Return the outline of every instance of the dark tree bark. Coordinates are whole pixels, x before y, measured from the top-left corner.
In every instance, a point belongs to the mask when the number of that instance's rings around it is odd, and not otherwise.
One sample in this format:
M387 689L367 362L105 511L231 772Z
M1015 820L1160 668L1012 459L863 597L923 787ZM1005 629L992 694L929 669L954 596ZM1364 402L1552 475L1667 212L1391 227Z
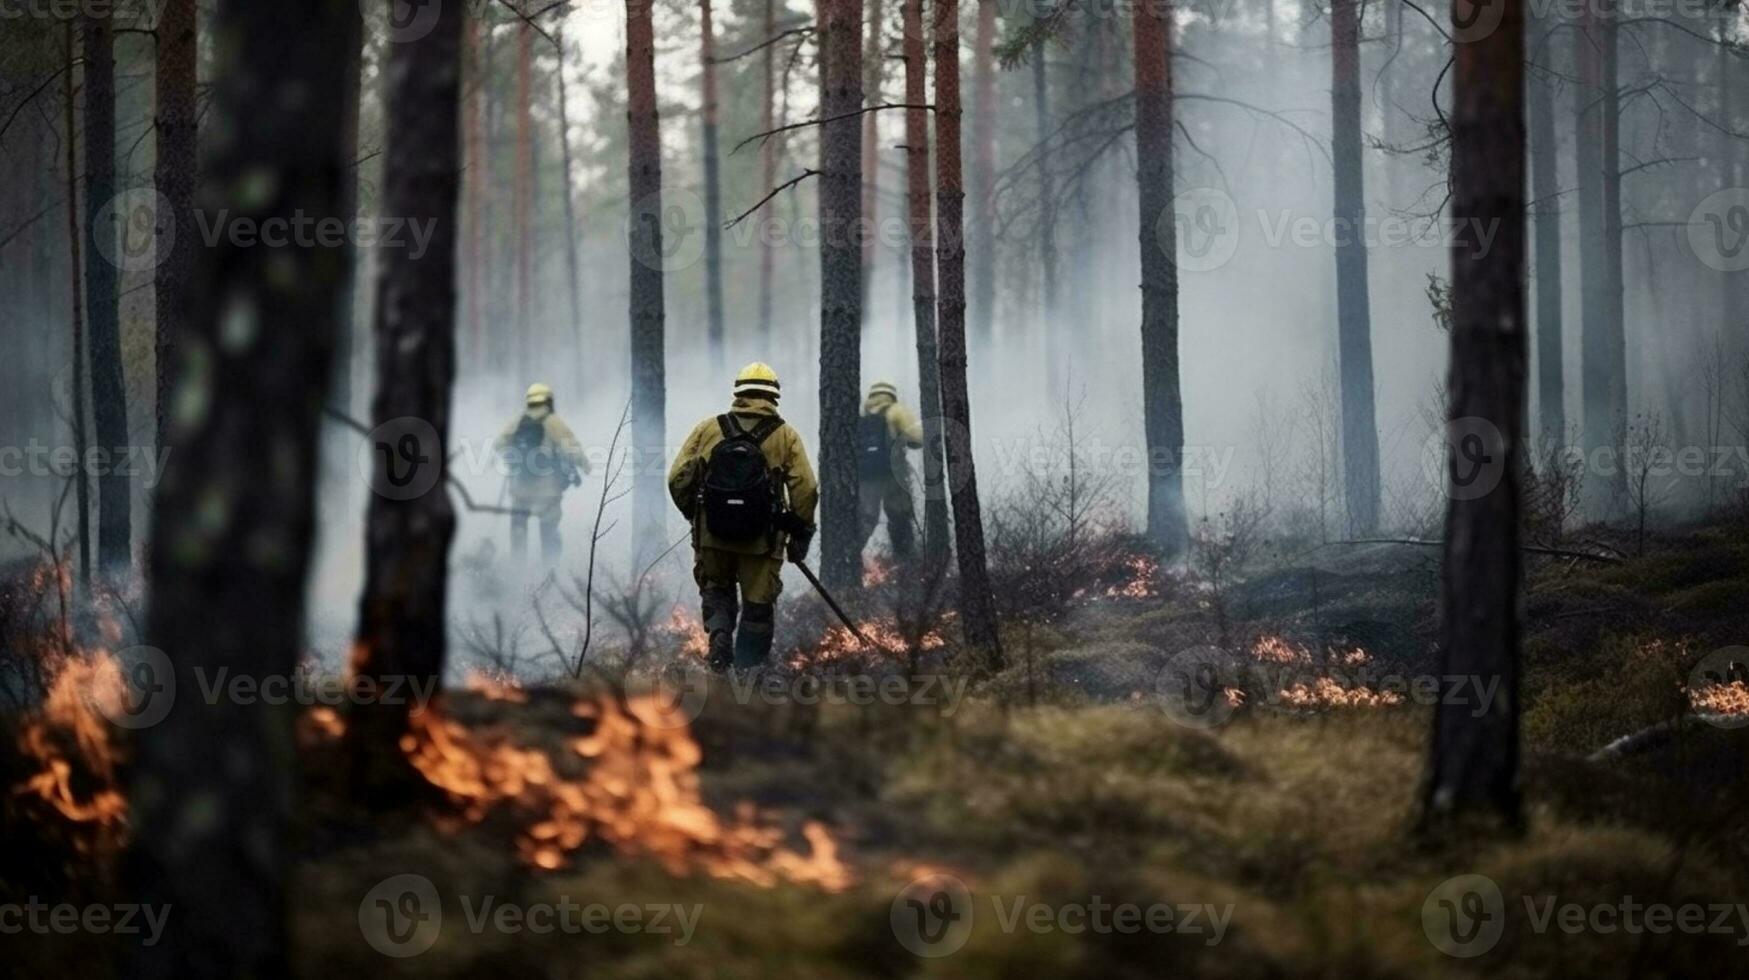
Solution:
M534 197L535 169L532 66L534 33L528 21L519 21L517 29L516 96L516 119L512 214L515 256L515 343L519 376L526 382L534 381L539 361L533 285L534 235L532 210Z
M1183 417L1179 367L1179 324L1175 221L1160 219L1172 209L1174 178L1172 135L1173 104L1170 9L1166 4L1139 3L1134 6L1135 118L1142 285L1141 341L1144 427L1149 450L1148 514L1147 533L1170 559L1182 555L1189 540L1182 485Z
M722 217L718 139L718 90L711 0L700 0L701 29L703 170L705 183L705 238L707 325L707 342L711 364L715 373L721 374L724 368L724 329L723 280L721 235Z
M1615 35L1613 20L1588 5L1582 9L1574 41L1579 75L1578 124L1575 145L1581 236L1581 377L1583 442L1592 451L1614 446L1626 421L1625 362L1621 316L1619 163L1618 158ZM1607 478L1589 495L1588 508L1595 516L1605 516L1619 509L1625 501L1625 470L1617 466L1615 478Z
M487 137L487 92L489 84L480 19L470 13L467 17L465 49L472 81L466 100L464 136L464 204L466 229L463 261L465 308L463 355L467 360L484 363L486 359L482 313L483 294L488 278L482 273L486 255L484 240L484 212L487 172L489 168Z
M70 284L70 304L72 345L71 356L70 421L73 446L77 460L75 471L76 532L79 551L79 577L81 586L89 590L91 575L90 478L86 468L88 437L86 414L87 384L86 380L87 348L84 291L81 279L83 233L80 222L80 207L75 73L76 64L73 21L69 21L65 28L64 110L67 226L69 249L68 280Z
M1561 218L1553 87L1546 77L1528 79L1528 90L1533 209L1535 216L1535 268L1538 423L1534 436L1558 444L1565 436L1563 373ZM1546 70L1551 70L1553 26L1537 15L1534 3L1527 13L1530 39L1534 42L1533 58Z
M981 651L983 668L992 673L1000 670L1004 662L988 571L971 433L971 414L967 387L964 198L961 170L961 132L962 118L959 55L958 0L937 0L933 22L935 71L938 312L941 393L948 482L950 488L959 576L958 605L966 643Z
M627 0L627 36L630 217L630 302L633 447L641 460L662 459L665 435L665 364L661 172L661 150L655 81L652 0ZM634 559L640 567L665 547L666 487L659 465L640 465L633 476Z
M356 16L349 17L346 22L348 59L344 67L345 94L343 105L343 151L349 167L344 182L341 212L350 222L358 213L361 175L359 157L363 62L363 19L361 7ZM348 240L344 297L336 327L334 373L329 402L336 410L348 416L352 415L353 373L356 346L357 246ZM336 479L346 479L349 475L342 459L332 468Z
M1478 434L1459 428L1460 420L1483 419L1491 428L1480 433L1497 467L1481 474L1490 484L1475 483L1474 462L1454 446L1449 448L1451 478L1442 573L1442 676L1481 683L1456 683L1437 707L1425 794L1425 817L1430 823L1465 814L1517 823L1519 816L1518 675L1521 606L1520 481L1526 390L1524 27L1521 0L1505 0L1503 22L1483 39L1456 43L1452 129L1452 213L1499 227L1493 248L1484 253L1459 243L1452 252L1453 305L1449 381L1449 441ZM1497 681L1498 694L1485 699L1474 692Z
M995 262L994 213L996 90L994 49L998 0L973 0L977 12L972 55L971 154L968 192L971 200L970 226L967 241L969 296L967 306L970 336L984 349L986 359L979 371L980 385L988 383L994 363Z
M758 307L758 350L770 350L772 343L772 288L775 256L773 247L761 236L759 240ZM760 132L769 132L776 126L775 115L777 75L774 61L776 45L767 45L761 53L763 88L760 117ZM760 145L761 199L769 198L776 186L776 140L763 140ZM763 0L762 38L773 38L776 34L775 10L778 0Z
M131 563L131 482L121 457L129 443L124 371L122 364L115 241L120 229L114 223L114 210L105 208L115 197L115 65L111 17L87 17L83 22L86 222L90 230L90 246L84 250L85 289L89 315L92 420L99 456L108 455L108 466L96 478L98 497L97 564L105 572L125 571Z
M951 550L941 411L940 373L936 317L936 275L930 194L931 188L928 109L912 108L905 111L907 195L913 311L918 358L920 411L924 430L924 554L932 561L945 561ZM927 103L926 78L927 69L922 0L903 0L903 53L905 68L905 103L919 108Z
M329 381L336 312L345 279L345 250L331 247L245 248L224 234L209 248L193 235L177 244L199 256L189 318L172 322L176 386L169 438L178 456L159 485L150 558L151 601L143 636L173 664L177 699L165 720L139 734L132 792L135 841L129 893L136 900L175 908L161 943L136 951L130 977L281 976L290 969L285 898L287 817L294 785L293 707L201 699L198 679L223 671L258 678L292 676L300 655L314 506L319 409ZM343 158L344 20L355 12L353 0L314 0L291 4L220 0L212 23L217 45L211 112L213 128L227 137L210 143L200 173L198 207L236 221L339 219L347 161Z
M823 157L819 196L822 291L819 392L820 400L821 575L828 588L855 588L861 581L858 497L859 485L855 440L860 410L860 341L862 294L862 261L856 226L861 212L861 124L854 114L862 107L862 0L825 0L826 97L821 117L835 120L822 125Z
M156 35L156 154L154 184L166 213L157 215L159 264L154 273L156 430L157 445L167 448L171 407L169 395L174 389L174 369L178 355L174 348L174 338L187 327L194 299L191 294L197 251L197 228L193 217L197 164L197 115L196 92L198 49L196 0L167 0L161 12Z
M1331 6L1334 200L1336 235L1338 345L1342 414L1342 443L1344 459L1344 495L1350 536L1366 536L1377 529L1380 492L1379 458L1372 356L1368 263L1365 236L1364 162L1362 157L1359 0L1335 0Z
M1611 445L1620 446L1626 434L1628 416L1625 332L1620 148L1619 17L1612 8L1601 10L1602 85L1600 110L1602 125L1601 164L1604 314L1603 359L1608 397L1607 418ZM1606 484L1615 509L1625 509L1629 503L1627 467L1618 465Z
M456 244L460 157L461 4L444 4L429 32L417 40L391 45L386 71L388 89L384 211L433 228L428 248L416 257L410 249L384 249L375 315L376 387L372 410L374 471L365 542L366 577L352 659L354 677L375 679L381 690L432 690L441 681L445 659L447 562L456 519L441 472L447 451L455 361ZM405 799L418 778L398 745L414 705L407 699L382 698L354 706L346 733L354 764L353 793L363 801L389 804ZM401 419L423 420L408 432Z

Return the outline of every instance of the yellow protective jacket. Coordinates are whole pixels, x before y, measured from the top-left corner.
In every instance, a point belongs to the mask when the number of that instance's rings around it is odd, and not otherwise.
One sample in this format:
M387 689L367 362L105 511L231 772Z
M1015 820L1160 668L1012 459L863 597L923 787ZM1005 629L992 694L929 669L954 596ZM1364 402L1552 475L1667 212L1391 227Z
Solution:
M730 542L713 537L695 512L696 497L710 453L724 439L716 416L699 421L683 444L668 473L668 485L673 503L694 524L693 546L750 554L768 554L781 560L788 535L780 531L770 541ZM760 446L770 468L780 472L789 510L811 529L814 525L819 492L816 477L801 436L786 422L771 433ZM766 400L736 398L730 410L745 429L753 427L764 417L777 415L776 405Z
M867 396L863 408L863 414L875 414L884 411L892 440L911 449L922 449L924 437L922 426L916 416L885 391Z
M494 443L494 449L501 454L514 451L514 437L524 418L534 418L543 423L544 435L541 447L525 461L527 465L518 468L515 460L511 460L510 492L513 501L519 505L535 503L543 504L557 501L569 486L565 466L559 464L561 460L576 469L579 474L588 474L589 468L583 448L569 427L552 410L543 408L526 412L514 418Z

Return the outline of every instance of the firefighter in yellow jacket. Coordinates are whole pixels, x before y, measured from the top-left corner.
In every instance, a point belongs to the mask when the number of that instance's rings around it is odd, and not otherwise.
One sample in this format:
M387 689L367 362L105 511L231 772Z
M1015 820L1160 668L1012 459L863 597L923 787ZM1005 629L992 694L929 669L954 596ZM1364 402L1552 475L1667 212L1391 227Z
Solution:
M911 492L912 472L906 450L922 449L924 438L922 427L915 415L899 402L896 385L880 380L870 387L859 423L859 491L861 544L865 547L884 511L894 557L903 560L913 553L915 519Z
M757 362L743 367L734 384L732 405L727 413L702 420L686 439L668 474L668 486L674 503L693 526L694 574L701 593L702 618L709 637L709 663L713 670L757 667L766 661L773 642L776 601L781 590L781 571L785 559L805 560L814 533L818 486L801 436L778 415L779 379L770 366Z
M580 485L582 475L588 472L587 460L579 441L555 412L553 391L547 384L535 383L526 390L525 411L510 423L493 445L507 465L511 508L511 548L513 557L522 558L526 551L529 516L539 519L543 559L556 561L561 549L559 529L562 495L571 487Z

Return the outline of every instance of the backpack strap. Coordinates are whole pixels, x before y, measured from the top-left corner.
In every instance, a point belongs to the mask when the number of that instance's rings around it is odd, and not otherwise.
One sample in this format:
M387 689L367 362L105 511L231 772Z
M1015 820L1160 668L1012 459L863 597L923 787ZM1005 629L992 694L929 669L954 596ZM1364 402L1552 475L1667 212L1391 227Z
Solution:
M761 445L768 437L785 424L783 419L774 415L763 418L748 434L749 438L757 445Z
M736 438L740 433L739 427L730 413L718 415L717 420L723 439L728 440Z

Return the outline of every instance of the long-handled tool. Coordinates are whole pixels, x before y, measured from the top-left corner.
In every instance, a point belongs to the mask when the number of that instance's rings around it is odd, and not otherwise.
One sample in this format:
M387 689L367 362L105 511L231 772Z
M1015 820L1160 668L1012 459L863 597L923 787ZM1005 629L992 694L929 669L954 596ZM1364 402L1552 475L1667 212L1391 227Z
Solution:
M838 603L825 588L810 567L803 560L794 560L793 564L798 567L813 587L851 633L865 646L872 650L883 650L879 646L872 642L851 620Z

